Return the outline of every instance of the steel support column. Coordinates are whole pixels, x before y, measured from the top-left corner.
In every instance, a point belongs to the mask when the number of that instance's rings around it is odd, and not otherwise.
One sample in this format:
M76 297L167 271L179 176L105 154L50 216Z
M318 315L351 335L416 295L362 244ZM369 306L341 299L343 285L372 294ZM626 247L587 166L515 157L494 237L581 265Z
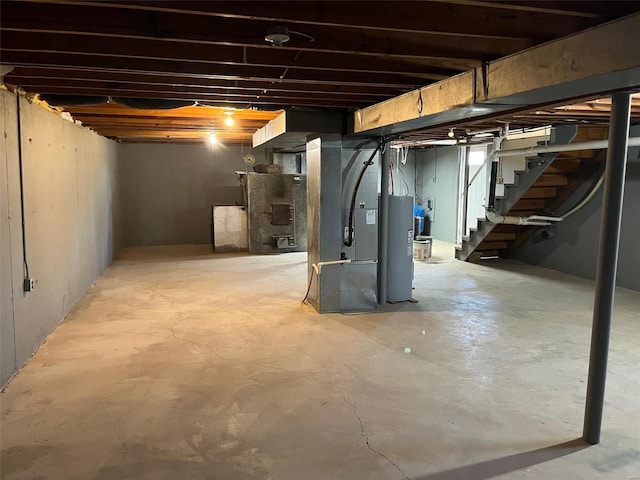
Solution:
M608 150L607 154L597 269L588 381L584 420L583 439L595 445L600 439L611 323L614 301L624 187L630 119L630 94L626 92L613 94L609 129Z
M389 144L385 143L382 149L381 174L381 189L379 211L380 220L379 225L380 230L379 239L379 257L378 262L379 266L378 285L378 304L384 304L387 299L387 285L388 233L389 181L390 151Z

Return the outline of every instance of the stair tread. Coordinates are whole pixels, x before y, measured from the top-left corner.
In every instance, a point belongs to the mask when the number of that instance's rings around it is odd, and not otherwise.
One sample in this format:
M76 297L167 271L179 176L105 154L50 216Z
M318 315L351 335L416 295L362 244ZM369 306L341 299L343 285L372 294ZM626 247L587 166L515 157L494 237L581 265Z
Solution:
M573 173L579 171L581 167L581 159L577 158L568 158L556 158L550 166L545 170L545 174L558 173L560 174L565 173Z
M514 240L518 235L514 232L495 232L491 231L482 241L503 241Z
M503 183L504 194L496 197L496 209L509 210L505 215L524 217L543 213L547 205L573 185L570 179L590 165L584 161L593 158L600 150L586 150L575 152L548 153L537 156L525 155L525 168L514 171L514 183ZM503 224L494 225L483 218L477 218L477 228L470 229L468 236L463 237L463 246L455 251L458 258L473 261L485 255L497 255L502 251L509 249L510 245L517 246L521 243L521 235L530 235L533 227ZM607 137L607 127L595 127L579 128L572 143Z
M521 227L517 225L503 224L497 224L492 231L493 232L512 232L516 231Z
M540 214L535 211L527 210L511 210L508 215L513 216L519 216L526 217L531 215Z
M476 250L484 250L488 249L495 250L500 250L507 249L508 247L508 242L506 241L483 241L477 246Z
M548 186L563 186L568 184L568 178L566 175L558 174L542 174L534 183L531 187Z
M552 198L556 196L557 192L556 187L532 187L520 198L522 199L545 198Z
M522 199L522 198L516 202L512 208L512 210L528 210L544 208L545 206L545 200L537 198L531 199Z

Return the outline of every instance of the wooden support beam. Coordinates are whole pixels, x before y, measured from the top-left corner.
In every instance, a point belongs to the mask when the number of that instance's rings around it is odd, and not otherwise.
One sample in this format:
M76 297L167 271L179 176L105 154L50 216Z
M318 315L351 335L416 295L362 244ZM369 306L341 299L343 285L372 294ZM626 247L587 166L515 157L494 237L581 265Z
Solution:
M466 122L476 119L498 117L505 114L531 110L537 106L553 104L619 90L640 87L640 57L634 49L620 47L637 43L637 33L640 29L640 13L558 40L545 44L488 64L485 70L479 68L354 112L353 131L369 135L392 134L414 129Z

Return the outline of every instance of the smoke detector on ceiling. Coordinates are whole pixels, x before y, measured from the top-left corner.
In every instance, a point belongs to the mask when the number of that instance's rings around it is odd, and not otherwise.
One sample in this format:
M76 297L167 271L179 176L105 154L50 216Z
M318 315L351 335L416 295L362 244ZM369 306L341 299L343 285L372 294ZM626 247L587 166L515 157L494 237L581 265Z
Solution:
M286 26L280 25L274 25L269 27L267 33L263 39L268 42L275 46L281 46L290 40L289 30Z

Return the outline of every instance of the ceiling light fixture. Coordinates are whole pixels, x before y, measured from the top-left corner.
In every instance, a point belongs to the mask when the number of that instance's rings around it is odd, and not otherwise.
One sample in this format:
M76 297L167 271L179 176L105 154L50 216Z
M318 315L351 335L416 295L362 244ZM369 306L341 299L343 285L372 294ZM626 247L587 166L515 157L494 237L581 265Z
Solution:
M267 42L272 44L274 46L281 46L290 40L289 32L287 27L282 25L273 25L268 28L267 33L264 38Z
M215 145L218 143L218 139L215 133L213 132L209 134L207 138L209 144L211 145Z
M454 128L450 128L450 129L447 135L448 135L449 138L453 138L455 137Z
M226 117L224 121L224 123L227 127L231 127L233 126L235 122L233 118L232 119L233 112L229 111L225 111L227 112L224 112Z

